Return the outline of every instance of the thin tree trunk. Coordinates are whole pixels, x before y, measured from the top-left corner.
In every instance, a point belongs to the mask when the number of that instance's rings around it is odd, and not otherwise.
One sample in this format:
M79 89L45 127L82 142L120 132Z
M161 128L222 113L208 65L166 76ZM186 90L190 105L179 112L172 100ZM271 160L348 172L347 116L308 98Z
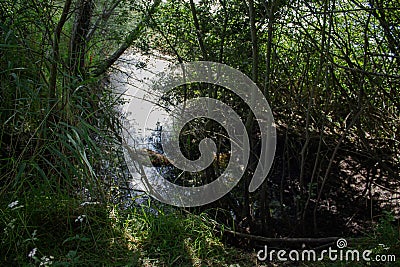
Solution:
M255 23L255 15L256 17L254 5L254 0L249 0L249 5L248 3L249 9L250 26L252 45L252 77L253 81L257 84L258 76L258 67L259 63L258 56L258 44L257 29Z
M199 22L197 16L196 8L194 3L193 0L190 0L190 5L191 11L193 18L194 25L196 30L196 33L198 41L201 51L202 52L203 60L207 61L208 59L208 55L204 44Z
M54 32L53 49L53 61L51 65L50 71L49 86L50 94L50 98L55 98L56 96L57 71L59 58L59 46L60 38L63 26L65 25L70 9L72 0L67 0L64 5L63 9L62 14Z
M268 21L268 35L266 53L266 71L265 78L264 91L264 95L267 99L270 92L271 84L270 79L271 81L271 59L272 55L273 37L273 32L274 34L273 27L275 18L274 15L274 0L271 0L271 5L269 10Z
M248 190L253 172L257 163L257 159L254 151L255 145L255 141L253 137L253 123L254 117L253 113L249 109L247 116L245 124L246 129L249 136L250 146L253 152L250 155L248 167L249 171L245 176L244 185L244 213L249 221L250 225L250 229L254 228L254 221L250 209L251 204L250 201L250 194ZM245 4L248 8L248 12L250 19L250 31L252 42L252 80L257 84L258 76L258 48L257 31L255 23L255 16L254 1L250 0L248 4L244 1ZM253 105L255 100L252 95L252 97L250 105L254 106Z
M73 28L73 31L71 36L70 51L70 71L72 75L76 77L84 74L86 49L87 44L86 40L86 36L89 31L93 8L93 0L80 0L77 7L77 13Z

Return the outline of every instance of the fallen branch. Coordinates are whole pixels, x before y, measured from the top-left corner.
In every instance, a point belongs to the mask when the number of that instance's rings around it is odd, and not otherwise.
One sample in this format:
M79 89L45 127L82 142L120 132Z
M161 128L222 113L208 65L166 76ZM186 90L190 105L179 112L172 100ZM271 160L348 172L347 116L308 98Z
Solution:
M336 237L314 238L289 238L285 237L281 238L271 238L260 236L242 233L229 230L223 230L224 233L228 233L239 237L243 237L251 240L272 243L292 243L290 244L297 243L313 243L311 244L320 243L329 243L336 242L341 237Z

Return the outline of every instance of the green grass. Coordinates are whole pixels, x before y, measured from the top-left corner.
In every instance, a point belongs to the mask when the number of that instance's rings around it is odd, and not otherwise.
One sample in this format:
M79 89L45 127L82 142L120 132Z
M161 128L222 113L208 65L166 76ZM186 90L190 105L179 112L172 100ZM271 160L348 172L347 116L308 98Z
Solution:
M140 251L143 264L155 266L224 266L229 263L233 263L241 259L235 257L238 253L232 249L225 246L217 235L215 227L205 214L198 215L188 214L183 214L178 211L164 213L161 209L150 213L142 209L138 209L131 215L127 219L124 224L125 232L133 242L133 248Z
M0 261L3 266L194 266L282 266L283 262L258 262L254 252L245 251L225 245L222 239L223 233L219 232L216 222L209 218L206 213L196 215L161 204L149 202L138 207L122 208L115 205L84 201L58 194L41 195L36 192L17 199L9 194L9 201L1 200L0 227L3 231L0 247ZM397 226L392 223L392 215L388 214L380 220L373 232L367 235L362 244L350 244L352 249L364 250L371 249L374 255L381 254L394 254L399 257L400 240ZM320 262L292 262L293 266L399 266L398 262L382 264L361 262L333 262L328 259ZM35 250L35 256L30 255Z
M42 264L57 266L228 266L235 263L241 262L241 266L253 266L250 257L224 245L215 227L205 215L194 215L170 209L164 212L162 208L155 209L135 208L121 210L114 206L98 204L91 204L83 205L80 201L58 195L52 195L40 196L34 195L18 200L18 204L9 208L10 201L2 201L0 225L3 230L2 236L0 260L5 266L36 266ZM28 255L34 251L34 256Z

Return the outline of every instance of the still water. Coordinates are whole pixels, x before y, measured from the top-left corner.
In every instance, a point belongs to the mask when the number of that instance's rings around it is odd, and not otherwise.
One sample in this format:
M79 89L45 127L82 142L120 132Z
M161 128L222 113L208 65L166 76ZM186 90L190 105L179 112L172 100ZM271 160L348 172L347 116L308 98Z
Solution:
M126 126L129 130L130 136L128 145L137 150L145 149L156 150L153 144L156 140L157 136L157 131L161 125L166 122L168 115L165 110L158 106L157 104L161 95L152 89L154 82L159 79L166 67L171 64L171 59L155 53L146 55L139 52L129 51L120 59L115 70L110 78L111 85L117 94L120 94L125 103L120 108L123 115ZM142 166L138 169L137 162L128 159L127 163L130 170L129 176L128 186L130 190L126 194L126 199L133 199L137 204L141 204L149 199L142 193L147 191L144 183L141 177L141 170L148 174L156 172L165 171L157 168ZM131 171L136 168L137 172Z

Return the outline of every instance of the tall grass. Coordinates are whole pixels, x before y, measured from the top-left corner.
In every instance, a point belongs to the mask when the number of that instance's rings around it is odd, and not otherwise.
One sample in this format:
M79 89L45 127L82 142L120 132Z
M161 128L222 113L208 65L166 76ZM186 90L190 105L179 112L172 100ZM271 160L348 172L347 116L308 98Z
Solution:
M47 33L51 31L51 22L40 24L43 14L37 10L22 7L31 2L17 3L8 10L7 3L1 4L2 12L0 24L0 194L0 227L1 231L0 254L0 261L6 265L42 264L47 266L52 262L74 264L78 259L81 251L91 251L105 260L113 260L98 249L105 250L104 241L110 249L116 245L108 244L110 239L117 239L117 232L109 221L107 204L112 198L110 188L111 178L101 170L107 169L110 173L119 168L118 155L118 123L115 106L119 104L111 89L106 87L96 78L71 77L62 60L58 62L60 67L57 78L57 93L55 97L50 94L48 79L50 74L49 67L53 60L46 51L50 50ZM97 205L80 205L83 203L101 203Z
M1 154L0 179L1 183L0 200L1 213L0 228L3 232L0 247L0 261L10 265L18 265L28 263L45 265L55 261L71 264L78 260L79 251L92 251L93 255L102 255L106 258L104 251L89 249L93 247L105 250L105 246L97 244L117 238L117 233L109 222L107 204L111 198L109 176L100 174L105 162L115 167L117 154L115 134L110 126L117 128L113 121L114 113L113 107L114 103L106 102L104 97L100 95L96 101L76 92L69 96L69 108L61 108L57 102L53 105L46 105L46 99L36 95L26 96L29 92L40 89L26 84L22 85L3 87L3 92L9 89L16 91L15 98L1 102L2 125L0 134L1 138ZM102 204L95 207L91 205L81 206L85 202ZM16 77L21 80L29 78L20 73ZM86 88L91 91L96 85L95 83ZM106 246L112 251L112 244ZM41 107L38 111L35 103ZM5 74L0 80L5 80ZM114 168L109 166L109 172Z

